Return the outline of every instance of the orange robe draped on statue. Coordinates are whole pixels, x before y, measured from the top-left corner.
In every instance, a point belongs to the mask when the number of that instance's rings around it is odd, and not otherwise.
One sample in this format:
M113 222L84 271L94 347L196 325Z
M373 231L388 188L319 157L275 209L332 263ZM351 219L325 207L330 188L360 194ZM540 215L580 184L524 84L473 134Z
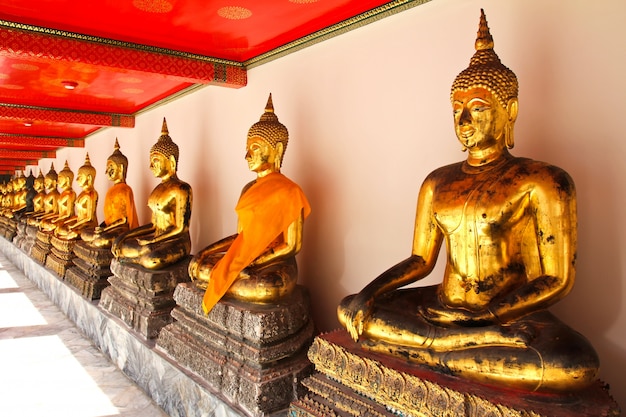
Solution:
M138 228L138 218L136 208L134 204L134 198L132 188L125 183L116 183L106 192L104 209L105 217L104 223L107 227L116 221L125 217L127 218L128 225L130 229Z
M303 214L305 219L310 213L310 206L306 197L299 186L280 173L271 173L258 179L240 198L235 210L237 214L241 230L223 257L215 265L211 272L209 282L203 299L202 306L204 311L207 315L237 278L242 270L263 253L272 242Z

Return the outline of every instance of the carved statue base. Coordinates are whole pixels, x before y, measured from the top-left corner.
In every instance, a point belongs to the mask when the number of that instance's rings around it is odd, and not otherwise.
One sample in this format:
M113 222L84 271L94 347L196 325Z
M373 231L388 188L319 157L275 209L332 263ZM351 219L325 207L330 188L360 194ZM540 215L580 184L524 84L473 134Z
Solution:
M199 290L191 283L179 284L174 295L178 306L171 312L175 321L163 328L157 340L157 347L203 380L211 390L218 392L226 401L236 405L241 411L250 416L264 416L276 411L287 409L290 402L295 400L300 380L309 375L313 367L305 355L316 331L310 315L310 302L308 292L304 287L298 286L292 295L274 304L253 304L229 298L222 299L211 311L208 316L203 313L201 303L204 292Z
M543 394L490 387L440 373L397 359L366 351L351 340L347 332L340 330L316 337L308 353L309 359L315 364L316 373L302 382L309 392L290 405L290 417L313 416L350 416L361 415L390 417L400 415L411 416L520 417L616 417L620 415L619 407L609 394L606 386L600 381L579 392L564 394Z
M51 248L50 240L53 233L37 230L35 243L32 248L30 254L33 259L40 264L45 266L46 260Z
M16 233L13 239L13 244L18 247L22 249L25 241L27 238L26 230L27 226L26 219L27 218L23 217L16 223Z
M75 257L73 261L75 266L71 267L66 273L65 279L67 283L74 287L80 292L82 296L89 300L95 300L100 298L102 290L110 285L108 279L112 274L110 269L110 265L113 259L113 255L110 248L95 248L82 241L77 241L74 247L74 251Z
M12 242L17 233L17 227L18 221L14 218L6 218L5 217L2 231L3 235L8 241Z
M50 240L52 247L49 254L46 259L45 266L58 274L60 278L64 279L67 270L74 265L72 261L75 257L73 250L76 240L71 240L61 239L53 235Z
M26 236L21 246L21 248L25 253L30 254L35 243L38 230L36 226L27 225L25 229Z
M113 259L110 266L113 275L108 278L110 285L102 290L99 306L121 320L130 328L146 339L156 338L163 327L172 322L171 310L176 306L173 296L177 284L189 281L188 266L191 256L167 268L153 271L145 269L137 265L120 263L117 259Z

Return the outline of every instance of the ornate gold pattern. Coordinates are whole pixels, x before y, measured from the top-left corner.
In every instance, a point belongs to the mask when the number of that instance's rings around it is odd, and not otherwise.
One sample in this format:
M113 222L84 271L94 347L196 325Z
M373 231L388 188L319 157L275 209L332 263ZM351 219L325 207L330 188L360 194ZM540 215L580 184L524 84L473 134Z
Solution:
M167 13L172 10L176 0L133 0L132 3L136 8L142 11L152 13Z
M237 6L225 6L217 10L217 13L220 17L231 20L240 20L249 18L252 16L252 12L248 9L243 7Z
M294 403L291 412L292 417L313 415L320 416L333 416L337 414L327 408L326 402L336 410L340 410L354 416L366 415L379 416L399 415L421 417L435 416L502 417L540 417L544 415L532 410L518 410L469 393L464 393L386 366L378 361L352 353L345 348L321 337L316 337L308 353L309 358L316 368L324 377L316 374L302 383L311 393ZM377 405L386 405L388 413L383 414L376 410L376 405L365 399L373 400ZM343 385L366 398L360 401L358 396L348 395ZM608 415L615 416L619 415L618 409L611 409Z

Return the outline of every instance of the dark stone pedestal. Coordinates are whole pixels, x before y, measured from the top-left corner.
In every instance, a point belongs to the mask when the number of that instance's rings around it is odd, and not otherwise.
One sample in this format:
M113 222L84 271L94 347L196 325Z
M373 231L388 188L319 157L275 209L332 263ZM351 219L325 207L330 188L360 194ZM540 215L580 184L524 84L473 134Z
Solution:
M37 226L25 225L25 236L20 245L20 249L22 249L25 253L30 254L35 243L36 239L37 231L38 231Z
M287 409L290 402L296 398L300 380L309 375L312 369L305 354L316 331L310 313L310 302L307 290L299 285L292 295L274 304L254 304L227 298L221 300L206 317L202 311L201 303L204 292L198 289L191 283L178 285L174 297L178 305L172 312L175 321L163 328L157 340L157 349L162 350L180 364L200 377L205 384L222 398L249 416L264 416L277 411Z
M108 279L112 274L110 269L110 265L113 259L113 255L110 248L95 248L82 241L75 243L74 250L75 257L73 261L74 266L67 270L65 278L66 282L77 289L83 297L89 300L95 300L100 298L102 290L110 285Z
M23 248L24 243L27 239L26 228L27 228L26 217L22 217L16 224L16 233L13 239L13 244L19 248Z
M62 279L64 279L67 270L74 265L72 261L75 257L73 250L76 240L70 240L62 239L52 235L50 239L51 247L50 252L46 258L45 265L47 268L53 271Z
M2 232L4 236L8 241L12 242L17 233L17 229L18 221L14 218L5 218L4 228L3 228Z
M307 394L290 405L290 417L317 416L352 416L361 415L387 417L396 416L505 417L618 417L621 413L619 407L609 394L606 386L600 381L581 391L564 394L547 394L492 387L450 376L394 358L364 350L351 340L346 331L340 330L317 337L309 351L309 358L315 364L316 372L302 383L308 390Z
M102 290L99 306L121 320L129 327L134 330L142 337L146 339L156 338L162 328L173 321L171 311L176 305L173 296L177 284L189 281L188 266L191 256L167 268L154 271L148 270L133 264L122 264L117 259L113 259L110 267L113 275L108 278L110 285Z
M50 251L51 247L50 238L51 240L52 233L38 230L36 234L36 240L30 254L33 259L41 265L45 265L46 259Z

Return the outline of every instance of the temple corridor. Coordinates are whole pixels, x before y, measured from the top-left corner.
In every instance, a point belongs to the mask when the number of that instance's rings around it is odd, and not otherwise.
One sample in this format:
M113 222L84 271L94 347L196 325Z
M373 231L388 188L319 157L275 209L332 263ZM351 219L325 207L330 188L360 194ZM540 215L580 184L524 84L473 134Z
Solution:
M145 393L122 373L61 311L42 291L0 253L0 396L0 415L10 417L31 417L44 415L48 417L163 417L168 416Z

